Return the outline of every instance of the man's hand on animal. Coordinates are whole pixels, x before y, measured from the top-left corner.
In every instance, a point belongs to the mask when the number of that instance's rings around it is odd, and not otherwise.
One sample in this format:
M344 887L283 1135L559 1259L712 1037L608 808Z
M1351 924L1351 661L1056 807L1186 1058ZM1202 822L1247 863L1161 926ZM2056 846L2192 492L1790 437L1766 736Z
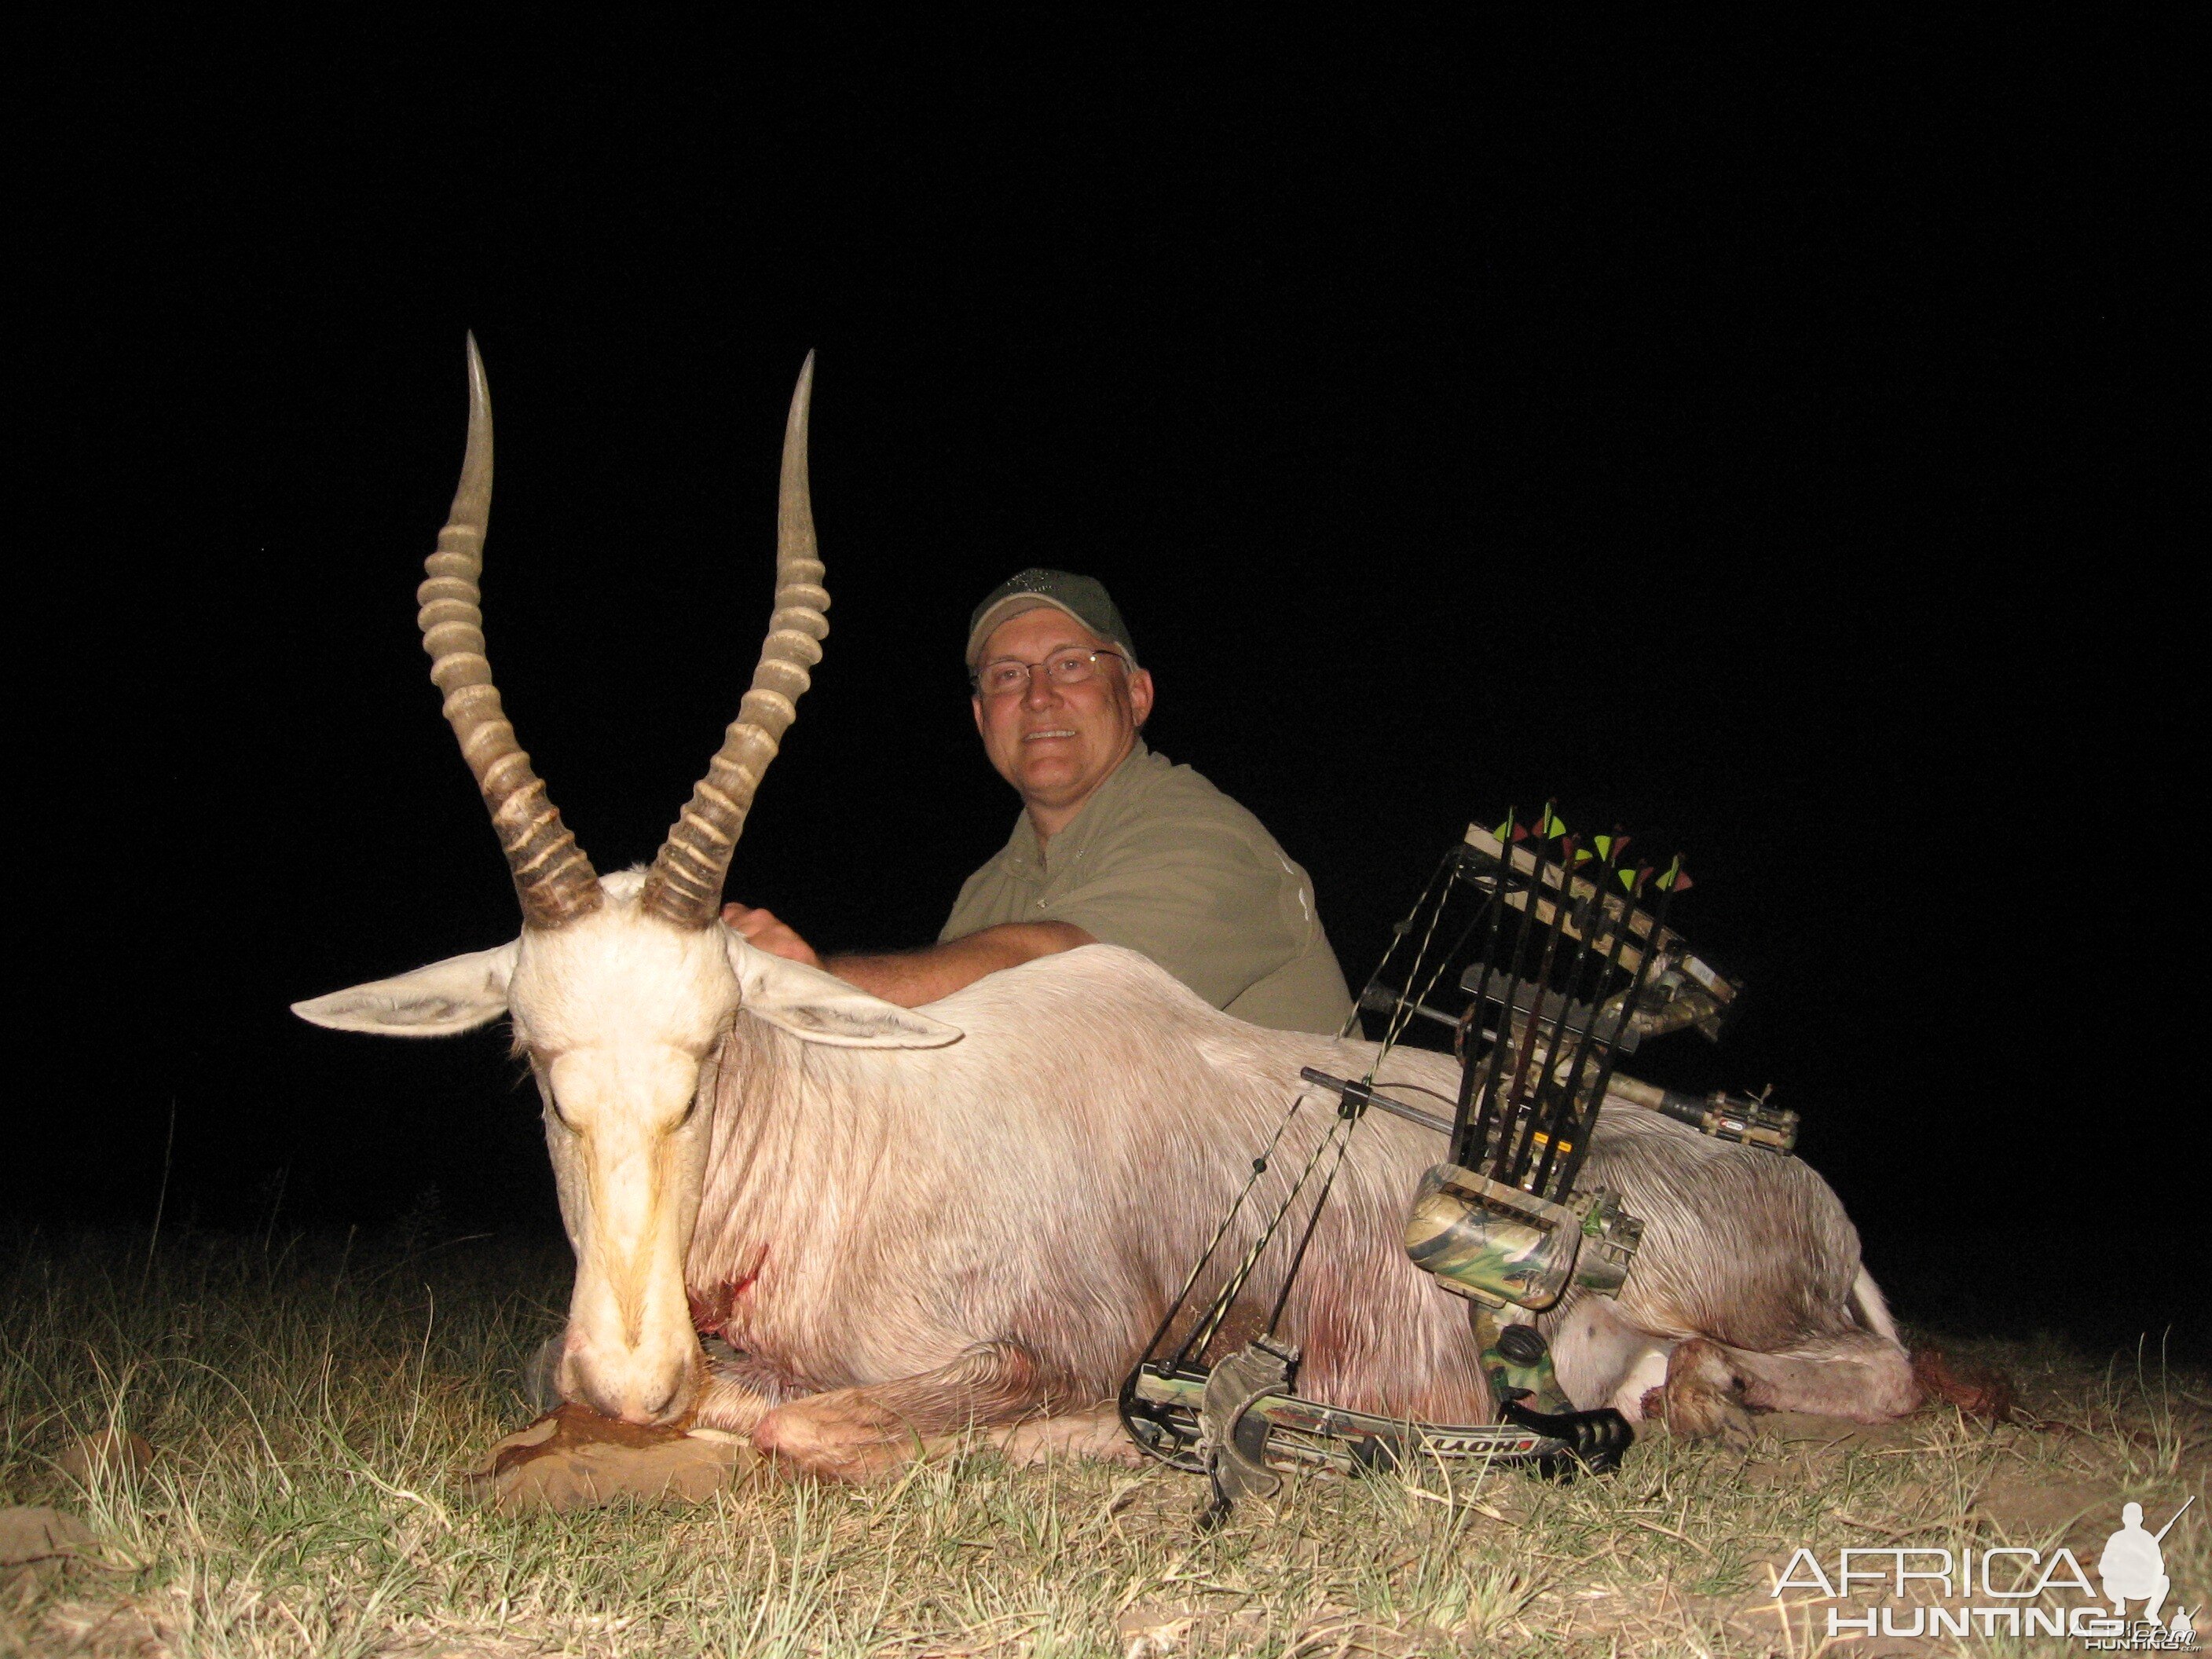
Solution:
M1001 924L949 942L910 951L834 957L826 963L827 970L856 987L898 1006L912 1008L935 1002L989 975L1097 941L1086 931L1064 922Z
M734 902L724 904L720 915L723 924L757 948L781 957L818 969L825 965L805 938L765 908L750 908Z
M722 922L750 944L775 956L821 969L871 994L902 1007L917 1007L948 996L984 975L1097 941L1085 930L1063 922L1001 924L948 943L908 951L845 954L823 960L800 935L768 910L732 902L722 907Z

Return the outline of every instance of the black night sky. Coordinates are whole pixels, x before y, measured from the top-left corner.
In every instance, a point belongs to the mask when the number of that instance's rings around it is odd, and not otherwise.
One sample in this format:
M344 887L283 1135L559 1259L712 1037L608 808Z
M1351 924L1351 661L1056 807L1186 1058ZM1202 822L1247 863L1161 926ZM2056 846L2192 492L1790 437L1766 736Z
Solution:
M0 1206L43 1226L149 1224L174 1105L169 1221L206 1228L379 1226L435 1188L452 1230L545 1227L553 1212L534 1101L495 1035L402 1045L308 1029L286 1003L513 935L506 875L424 672L411 601L461 454L464 330L482 341L499 415L499 473L485 582L491 657L524 741L601 870L648 857L736 706L767 617L780 423L803 354L818 349L813 483L835 609L827 657L739 849L730 893L776 908L824 948L923 942L1015 811L973 738L958 657L967 611L988 586L1031 562L1096 572L1117 595L1162 691L1151 738L1250 805L1306 866L1353 983L1464 823L1557 795L1571 823L1622 823L1696 872L1677 924L1751 988L1725 1044L1672 1037L1638 1069L1684 1086L1777 1087L1904 1315L1970 1329L2205 1333L2189 1253L2203 1178L2171 1139L2197 1115L2196 846L2176 781L2199 754L2184 464L2202 453L2203 300L2174 156L2183 127L2164 48L2055 4L1949 31L1849 17L1796 36L1680 14L1534 31L1299 38L1067 23L1022 37L911 23L821 41L283 41L57 54L23 242L36 293L20 313L15 863L28 899L11 1010L15 1071Z

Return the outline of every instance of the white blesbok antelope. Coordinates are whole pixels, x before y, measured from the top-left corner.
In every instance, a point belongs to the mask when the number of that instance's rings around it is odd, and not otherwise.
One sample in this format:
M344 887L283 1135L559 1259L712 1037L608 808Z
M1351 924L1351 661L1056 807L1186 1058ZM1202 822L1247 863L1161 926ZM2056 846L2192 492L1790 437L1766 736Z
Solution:
M510 864L524 921L515 941L297 1005L301 1017L331 1028L416 1037L467 1031L507 1014L534 1072L577 1276L555 1379L562 1395L633 1424L696 1423L750 1431L756 1444L823 1474L866 1474L939 1431L1076 1413L1113 1395L1310 1066L1364 1077L1373 1047L1249 1027L1206 1006L1141 956L1103 945L1038 959L912 1011L751 946L718 921L731 853L828 630L806 479L811 357L793 397L782 463L775 614L741 711L649 870L597 876L514 739L486 660L477 586L492 480L492 418L474 343L463 477L419 597L430 672ZM1797 1160L1717 1141L1646 1113L1607 1108L1587 1169L1647 1222L1638 1266L1618 1302L1577 1297L1544 1319L1568 1395L1698 1432L1741 1428L1743 1407L1787 1407L1877 1420L1911 1409L1918 1390L1840 1202ZM1302 1391L1342 1406L1440 1421L1483 1420L1491 1408L1464 1309L1410 1263L1401 1243L1406 1205L1441 1143L1418 1126L1371 1114L1362 1126L1288 1305L1284 1333L1304 1349ZM1456 1076L1442 1056L1395 1051L1376 1081L1450 1098ZM1294 1117L1283 1152L1319 1134L1332 1114L1317 1104ZM708 1369L699 1334L722 1335L740 1357ZM1272 1303L1281 1270L1262 1267L1249 1294Z

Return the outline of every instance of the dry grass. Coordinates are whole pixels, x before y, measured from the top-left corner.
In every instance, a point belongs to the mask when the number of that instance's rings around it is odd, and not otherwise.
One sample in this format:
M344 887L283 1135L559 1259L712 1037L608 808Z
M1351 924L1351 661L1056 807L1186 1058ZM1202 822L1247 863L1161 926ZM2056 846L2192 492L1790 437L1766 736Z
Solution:
M0 1504L55 1504L87 1519L100 1559L0 1577L0 1654L439 1654L1084 1655L1813 1654L1824 1647L1821 1602L1769 1589L1798 1544L1831 1562L1840 1546L2069 1543L2092 1563L2124 1497L2142 1501L2154 1524L2203 1483L2211 1411L2204 1382L2134 1358L2099 1369L2050 1346L1983 1352L2009 1370L2039 1423L1984 1429L1939 1412L1876 1431L1811 1419L1768 1419L1749 1455L1646 1437L1615 1478L1554 1487L1511 1472L1311 1480L1211 1535L1193 1526L1201 1492L1186 1476L1086 1465L1012 1469L987 1452L916 1468L888 1486L847 1491L757 1478L698 1508L501 1517L477 1506L456 1472L528 1414L515 1389L519 1359L556 1322L562 1263L481 1243L425 1253L200 1239L162 1249L32 1240L0 1264ZM55 1462L76 1437L114 1426L142 1433L158 1452L151 1468L70 1482ZM2200 1606L2212 1586L2203 1503L2166 1543L2182 1605ZM1995 1642L1851 1644L1842 1651L2030 1651Z

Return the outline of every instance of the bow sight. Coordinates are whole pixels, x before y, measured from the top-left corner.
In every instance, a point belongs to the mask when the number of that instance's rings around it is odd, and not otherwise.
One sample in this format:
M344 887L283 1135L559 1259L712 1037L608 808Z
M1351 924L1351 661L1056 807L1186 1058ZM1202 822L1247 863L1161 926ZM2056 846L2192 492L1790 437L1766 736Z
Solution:
M1528 1464L1557 1477L1614 1468L1633 1434L1612 1407L1578 1412L1556 1381L1547 1341L1528 1318L1555 1308L1571 1287L1615 1296L1632 1270L1643 1225L1605 1186L1578 1194L1575 1187L1603 1102L1650 1109L1708 1134L1785 1154L1795 1146L1797 1115L1736 1096L1687 1097L1621 1074L1615 1061L1654 1037L1687 1027L1717 1041L1741 988L1666 926L1673 897L1691 884L1678 858L1663 869L1630 861L1626 836L1574 836L1547 807L1533 823L1469 827L1402 923L1358 1005L1387 1022L1381 1048L1364 1080L1304 1069L1303 1079L1337 1097L1338 1122L1196 1317L1182 1320L1193 1291L1267 1165L1272 1142L1121 1390L1121 1417L1138 1446L1176 1467L1210 1474L1217 1521L1240 1496L1272 1494L1282 1468L1393 1466L1408 1456ZM1413 1196L1404 1233L1408 1255L1445 1291L1466 1299L1499 1423L1451 1425L1399 1421L1299 1400L1293 1390L1300 1352L1275 1333L1351 1134L1370 1107L1422 1125L1448 1138L1448 1159L1428 1170ZM1415 1018L1449 1026L1462 1077L1449 1119L1375 1087L1375 1068ZM1243 1347L1208 1360L1255 1269L1324 1154L1330 1159L1263 1329ZM1465 996L1457 1012L1434 1006L1438 986L1449 983ZM1383 983L1395 955L1413 941L1400 989Z

